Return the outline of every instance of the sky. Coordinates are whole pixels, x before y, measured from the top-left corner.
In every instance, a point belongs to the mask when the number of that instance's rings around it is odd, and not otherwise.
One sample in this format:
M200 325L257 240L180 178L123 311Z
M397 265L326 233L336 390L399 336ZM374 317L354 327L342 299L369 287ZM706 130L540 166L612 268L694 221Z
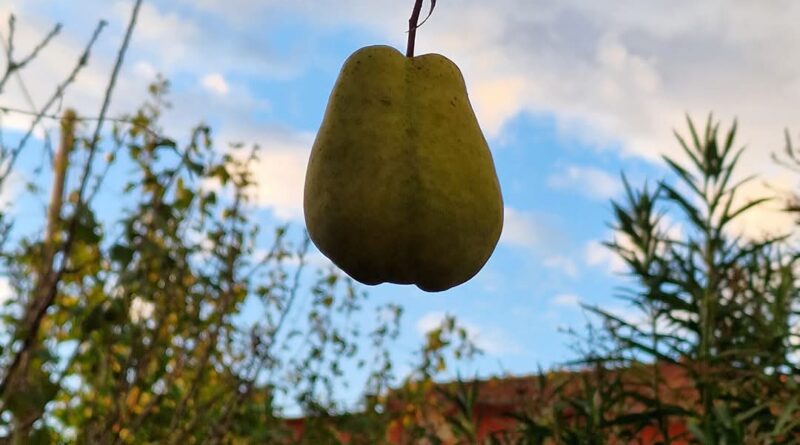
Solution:
M782 149L784 129L800 133L800 29L796 25L800 4L794 1L694 0L440 0L432 17L417 33L417 54L433 52L447 56L461 68L474 109L492 151L504 197L505 223L500 243L483 270L470 282L442 293L430 294L409 286L383 285L366 288L372 304L395 302L405 306L403 333L396 350L401 358L415 350L428 330L446 314L456 315L485 353L468 367L469 372L525 374L575 358L563 327L581 328L586 320L579 303L593 304L631 316L633 310L615 296L619 286L628 283L621 263L600 244L612 237L610 200L621 196L623 171L635 187L667 177L661 155L682 158L672 130L684 131L686 114L702 122L711 111L725 129L736 118L739 123L739 143L747 146L739 176L758 174L760 179L749 184L740 199L793 190L798 178L771 162L770 155ZM257 214L265 228L286 222L303 229L302 202L305 165L331 89L345 58L360 47L383 43L403 49L412 0L145 0L111 109L112 114L133 110L143 100L146 86L159 72L172 82L172 108L163 121L170 135L182 135L201 120L212 125L218 141L257 143L264 149L258 167ZM65 26L61 35L23 74L36 104L42 104L59 79L67 74L99 19L110 22L89 64L62 103L95 115L133 3L129 0L1 0L0 17L17 14L19 50L32 47L57 21ZM749 237L789 229L793 221L772 205L756 212L734 228ZM41 204L19 199L14 204L21 219L41 215ZM27 103L14 85L0 99L2 105L25 108ZM26 129L27 117L11 114L2 117L6 132ZM327 261L315 252L316 264Z

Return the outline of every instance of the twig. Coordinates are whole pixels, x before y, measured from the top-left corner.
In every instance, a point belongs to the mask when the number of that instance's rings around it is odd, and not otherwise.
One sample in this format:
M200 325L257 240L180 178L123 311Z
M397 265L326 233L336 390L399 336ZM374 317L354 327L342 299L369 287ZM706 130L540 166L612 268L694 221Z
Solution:
M22 150L33 133L34 128L41 120L43 115L46 114L56 101L62 97L66 88L74 81L78 74L88 63L90 52L100 33L107 23L101 20L96 28L89 42L75 67L66 80L59 85L55 92L35 118L27 132L21 140L18 145L12 152L5 169L0 176L0 187L12 170L13 166Z
M43 48L46 47L55 36L60 33L62 26L60 23L55 25L54 27L40 43L35 47L29 55L18 62L14 61L13 54L14 46L15 24L15 17L13 14L9 16L9 35L7 43L0 33L0 41L3 45L7 56L7 61L6 70L2 78L0 78L0 93L1 95L5 84L13 73L22 69L32 60L36 57Z
M24 63L17 63L17 68L13 70L16 76L20 90L34 114L37 108L33 99L20 73L21 68L23 67L38 54L61 29L61 25L58 23L48 35L25 60ZM12 14L9 19L10 36L7 44L1 31L0 33L0 44L2 44L7 58L7 72L10 73L9 69L12 65L13 40L14 22ZM45 138L47 153L52 160L53 156L49 132L47 128L43 127L45 134ZM0 160L5 154L5 149L1 140L0 143ZM0 86L0 94L2 94L2 86Z
M86 169L82 178L78 194L78 199L80 203L90 175L91 169L91 162L96 152L96 148L99 141L102 128L119 72L121 68L136 22L142 2L142 0L136 0L124 38L115 63L109 84L106 90L94 133L90 141L89 152Z
M90 163L88 163L84 171L85 175L82 179L79 196L62 251L64 258L58 271L41 277L36 298L26 314L24 325L20 331L23 337L22 347L15 355L13 360L0 385L0 396L4 397L10 382L15 379L21 364L31 351L35 343L41 323L47 310L52 304L57 294L58 284L65 272L72 247L75 241L75 235L83 206L82 193L86 186ZM117 55L117 60L106 92L97 127L90 148L90 160L96 148L102 126L102 120L107 110L110 99L138 14L142 0L137 0L121 47ZM75 70L87 63L89 49L93 44L106 22L102 21L95 31L91 41ZM45 107L43 113L49 108L55 100L51 99ZM36 123L42 118L37 116ZM73 80L76 72L70 76Z
M12 56L14 47L14 38L16 27L16 19L14 14L10 14L8 19L9 31L8 45L7 54L8 59L7 72L13 71L13 60Z
M415 46L416 33L423 2L423 0L416 0L409 22L408 38L406 56L410 58L414 56Z
M60 120L64 119L64 114L52 114L44 113L44 114L34 111L28 111L14 107L0 106L0 113L12 113L33 116L39 116L43 119ZM129 125L141 125L141 123L132 118L120 118L104 117L103 120L107 122L111 122ZM98 116L90 117L77 116L75 121L82 122L93 122L98 121L102 118ZM152 136L159 138L160 136L157 131L149 127L143 127L142 129L147 133Z
M113 161L116 157L118 152L123 148L127 140L127 137L124 137L117 146L112 149L108 154L111 158L106 164L102 172L98 176L95 183L86 200L86 202L92 202L101 189L104 181L111 169Z

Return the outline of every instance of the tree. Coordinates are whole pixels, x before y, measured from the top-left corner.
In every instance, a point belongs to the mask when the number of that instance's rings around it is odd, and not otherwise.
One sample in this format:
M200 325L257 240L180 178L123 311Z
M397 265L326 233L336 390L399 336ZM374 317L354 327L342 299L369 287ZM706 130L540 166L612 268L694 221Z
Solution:
M798 396L797 334L790 329L798 314L798 251L788 234L753 240L733 232L731 224L773 196L742 203L735 197L752 177L737 181L736 167L743 150L735 147L736 124L723 136L719 134L719 125L710 118L701 134L688 119L689 138L676 135L687 161L663 158L673 176L653 187L633 188L624 177L625 199L613 202L615 238L606 245L625 262L631 286L624 288L621 296L640 312L640 318L627 318L597 306L585 308L601 320L601 326L589 325L588 335L580 343L583 356L569 364L570 373L545 387L554 388L549 398L513 415L519 422L519 443L599 443L648 436L661 443L735 444L765 444L794 443L800 440L800 410ZM796 163L797 154L787 139L787 158ZM673 224L681 224L681 231L671 230Z
M612 359L621 364L643 359L654 362L652 375L653 385L659 385L658 365L665 363L683 368L692 381L699 403L682 406L671 406L661 403L658 388L653 391L654 396L643 400L668 442L665 418L673 418L676 414L688 422L692 436L700 443L743 443L748 440L771 444L799 431L795 425L787 429L786 420L796 415L789 386L796 385L797 367L791 359L792 345L790 327L792 310L798 300L796 256L784 235L757 240L746 239L730 230L732 223L771 198L764 198L737 205L736 195L751 177L735 182L737 164L743 150L735 147L736 123L722 139L719 134L719 124L709 119L703 133L699 134L692 122L688 122L690 139L677 136L688 162L664 158L678 182L663 181L653 190L634 191L626 182L627 198L625 204L615 203L616 228L620 237L608 245L626 262L637 287L626 292L626 297L646 315L647 322L636 324L595 307L591 309L603 318L611 338L618 347ZM685 224L685 235L672 236L664 225L664 214Z
M349 382L345 372L360 368L367 376L364 395L381 396L394 375L389 343L397 337L402 308L392 303L376 308L375 324L363 327L351 321L364 307L366 293L332 266L310 271L308 237L294 235L290 227L275 227L272 234L261 234L250 201L258 148L236 143L227 148L216 146L211 128L199 124L185 141L167 136L159 120L168 103L169 82L158 78L141 108L128 116L110 117L106 114L142 0L137 0L98 116L81 116L71 109L56 115L50 110L85 65L104 24L100 22L76 67L43 108L32 111L31 128L14 147L0 146L1 188L23 150L34 145L33 128L53 119L60 122L60 139L53 160L53 174L43 232L14 232L12 217L4 213L0 258L14 293L2 312L5 330L0 347L0 434L10 443L293 443L296 439L282 416L281 407L294 403L307 418L305 440L322 437L336 442L343 432L368 444L383 436L386 422L377 403L369 402L372 424L347 418L338 390ZM15 20L11 17L6 62L0 90L43 50L58 32L59 25L29 55L18 61L13 54ZM98 216L98 203L110 193L124 210L109 221ZM123 191L109 190L105 180L112 174L129 179ZM428 349L431 357L445 356L450 345L441 342ZM241 315L244 304L261 308L255 321ZM454 321L441 332L458 332ZM3 113L26 111L3 107Z

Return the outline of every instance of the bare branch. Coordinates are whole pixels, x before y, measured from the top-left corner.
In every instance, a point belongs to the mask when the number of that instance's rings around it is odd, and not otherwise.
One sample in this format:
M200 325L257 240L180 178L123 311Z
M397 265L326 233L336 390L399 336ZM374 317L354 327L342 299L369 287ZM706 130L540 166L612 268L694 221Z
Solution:
M6 72L4 79L8 78L12 72L16 75L20 90L34 114L37 108L29 91L20 73L21 68L38 55L38 54L61 29L61 25L57 24L45 39L34 50L23 62L18 63L14 63L13 58L13 52L15 25L15 18L13 14L9 16L9 25L10 35L7 43L3 38L2 33L0 33L0 42L3 46L7 57ZM45 134L45 138L47 153L52 160L53 156L49 134L49 131L43 127ZM3 159L7 153L5 146L0 139L0 159ZM0 82L0 95L3 89L2 85L6 80ZM15 70L11 70L12 66L16 66Z
M54 27L48 34L32 51L28 56L24 58L20 61L15 64L15 69L20 70L26 66L30 61L37 57L39 53L43 48L47 46L54 37L60 33L62 26L60 23L54 26Z
M62 28L62 24L56 24L40 43L32 50L30 54L19 61L15 61L13 56L15 31L16 27L16 20L13 14L9 16L8 26L9 24L9 36L7 40L3 39L0 33L0 41L3 45L6 55L7 64L5 72L0 80L0 93L1 95L6 83L12 74L22 69L32 60L37 57L41 50L49 44L55 36L59 34Z
M122 44L118 52L116 61L112 72L110 81L105 92L104 98L93 136L90 141L89 153L86 166L78 192L79 206L82 202L84 192L87 185L91 170L91 164L96 151L103 125L108 109L113 91L133 32L142 2L142 0L136 0Z
M110 100L138 15L142 0L137 0L122 44L106 91L97 126L93 137L91 141L89 159L84 169L76 205L62 250L64 258L57 272L53 272L53 264L48 265L51 272L41 277L36 288L36 296L26 313L21 327L17 332L22 340L22 347L15 355L13 360L0 384L0 396L5 397L10 383L16 379L18 375L23 375L27 359L35 345L41 323L47 310L52 304L57 294L58 285L68 266L68 261L74 242L80 216L82 212L84 203L82 198L91 170L91 161L97 146L102 125ZM95 31L91 40L73 73L68 80L73 79L81 67L87 64L89 51L106 22L102 21ZM49 108L62 93L64 88L60 87L58 92L45 107L41 114L46 113ZM42 118L40 114L35 120L34 125Z
M48 119L61 121L65 117L64 113L60 114L48 113L42 113L34 111L28 111L14 107L0 106L0 113L12 113L33 116L38 116L42 119ZM141 126L141 123L131 118L121 118L103 117L104 121L130 125ZM75 121L82 122L92 122L99 121L101 117L91 117L77 116ZM152 137L161 138L157 131L149 127L140 128Z
M48 111L63 95L67 87L74 82L78 74L88 63L91 48L93 47L100 33L107 23L105 21L101 21L96 28L91 38L78 62L66 80L59 85L54 93L41 110L35 117L28 130L14 150L10 154L4 170L0 175L0 187L8 177L19 155L32 135L35 127L39 124L43 117Z

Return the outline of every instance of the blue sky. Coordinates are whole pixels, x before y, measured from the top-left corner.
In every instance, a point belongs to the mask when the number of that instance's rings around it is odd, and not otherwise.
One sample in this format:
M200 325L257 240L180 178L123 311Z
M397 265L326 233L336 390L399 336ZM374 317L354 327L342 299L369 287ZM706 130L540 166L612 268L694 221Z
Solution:
M584 321L578 301L626 311L624 303L614 298L614 287L625 283L619 263L599 243L611 237L609 200L620 195L622 171L636 186L667 174L659 160L661 154L679 155L671 130L683 130L685 112L702 120L710 110L727 124L737 116L742 128L740 141L750 146L742 174L759 173L770 182L756 181L740 199L763 193L769 186L785 191L796 185L793 178L769 162L769 153L781 149L783 128L799 130L800 107L800 31L795 22L800 5L787 1L765 2L665 0L648 1L546 0L439 0L436 12L418 33L417 53L439 52L461 66L478 117L491 146L506 203L506 222L499 246L483 270L472 281L444 293L428 294L407 286L384 285L367 288L372 303L396 302L405 306L404 333L396 350L401 360L421 343L421 333L448 312L463 321L486 354L464 369L489 374L502 372L529 373L574 357L558 327L581 327ZM219 141L257 142L265 149L259 169L258 214L266 228L287 221L302 228L302 183L308 152L343 59L358 48L373 44L390 44L402 49L412 1L384 0L146 0L111 111L129 111L141 102L146 84L160 72L173 82L173 108L164 121L169 134L180 135L202 119L213 125ZM64 23L63 35L24 74L37 103L42 103L55 81L66 74L97 21L105 18L110 24L88 68L63 103L94 115L133 1L123 0L3 0L0 17L17 13L21 48L29 46L56 21ZM768 208L743 222L737 229L749 235L788 227L792 221ZM32 218L42 212L40 204L20 199L15 206L19 215ZM2 98L4 105L26 108L20 93L12 87ZM25 117L10 114L3 119L8 132L25 128Z

